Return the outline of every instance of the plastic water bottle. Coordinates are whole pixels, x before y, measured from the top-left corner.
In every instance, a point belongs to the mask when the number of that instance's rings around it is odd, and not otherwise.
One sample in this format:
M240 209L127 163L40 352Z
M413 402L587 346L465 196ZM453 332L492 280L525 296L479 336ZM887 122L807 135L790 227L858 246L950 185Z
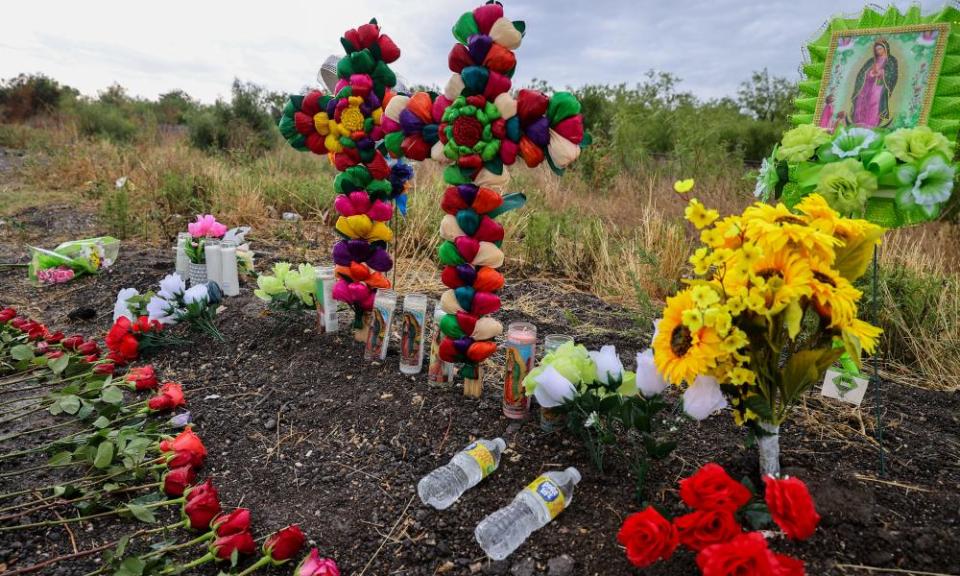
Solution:
M439 510L447 509L465 492L497 469L506 444L502 437L492 440L480 439L472 443L453 457L449 463L435 470L423 478L418 485L418 494L423 502Z
M487 516L475 529L476 540L487 555L494 560L503 560L513 552L528 538L531 533L546 525L571 503L575 486L582 478L577 468L570 467L561 472L553 471L541 475L517 495L511 504Z

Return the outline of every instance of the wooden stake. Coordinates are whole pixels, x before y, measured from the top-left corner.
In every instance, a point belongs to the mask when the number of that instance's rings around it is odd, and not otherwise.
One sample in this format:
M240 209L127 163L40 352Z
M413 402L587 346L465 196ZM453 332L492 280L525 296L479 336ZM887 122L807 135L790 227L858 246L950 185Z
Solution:
M483 366L478 364L476 368L477 371L476 378L464 378L464 395L473 398L482 398L483 378Z

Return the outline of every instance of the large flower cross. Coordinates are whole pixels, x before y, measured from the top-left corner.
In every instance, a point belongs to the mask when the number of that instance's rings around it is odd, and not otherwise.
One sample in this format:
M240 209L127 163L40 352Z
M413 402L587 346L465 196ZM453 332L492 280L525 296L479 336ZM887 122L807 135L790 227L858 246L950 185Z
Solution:
M439 324L444 336L440 349L442 360L462 365L461 373L467 381L479 378L478 365L496 351L495 338L502 333L502 325L490 315L499 310L501 303L498 293L505 283L499 269L505 260L501 247L505 229L494 218L506 211L523 205L523 194L499 194L509 180L507 167L521 159L531 169L546 161L558 173L575 160L588 140L584 132L580 103L567 91L548 96L536 90L520 90L515 97L510 94L511 80L516 67L515 49L519 48L525 29L524 23L507 20L500 2L490 2L460 16L452 31L457 41L447 58L452 75L441 95L425 92L395 96L387 103L382 121L385 147L393 157L414 160L431 159L448 165L443 173L447 188L440 205L445 213L440 228L439 262L444 266L441 278L448 289L441 297L441 306L446 315Z

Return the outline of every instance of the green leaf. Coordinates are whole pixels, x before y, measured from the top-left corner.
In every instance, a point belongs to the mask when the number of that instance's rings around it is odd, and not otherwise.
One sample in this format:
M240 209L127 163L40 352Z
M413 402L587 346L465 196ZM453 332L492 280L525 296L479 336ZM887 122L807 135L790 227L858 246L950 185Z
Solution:
M67 367L69 363L69 356L63 355L48 362L48 367L53 373L58 375L62 373Z
M19 361L30 360L34 358L33 348L29 345L21 344L11 348L10 355L14 360Z
M773 414L770 405L760 394L748 395L744 400L744 403L746 407L758 415L761 420L769 422L773 420Z
M129 504L127 508L133 516L142 522L147 523L155 523L156 519L151 509L145 506L133 504Z
M47 464L51 466L61 465L66 464L72 461L72 453L68 451L63 451L55 454L48 460Z
M784 396L784 404L788 405L794 402L806 391L819 381L826 369L836 361L843 353L843 349L823 348L811 350L804 350L794 353L784 366L781 379Z
M836 256L835 267L841 276L853 283L864 274L872 259L875 247L882 237L885 230L878 227L869 229L861 238L848 240L843 246L836 248Z
M121 557L123 556L130 539L130 535L125 535L119 539L116 549L115 554L116 557Z
M82 405L79 397L72 395L68 395L61 399L58 404L62 412L72 415L76 414Z
M107 427L111 422L111 420L103 416L99 416L92 424L92 426L98 429L102 429Z
M107 386L102 391L100 397L103 402L110 404L121 404L123 401L123 390L116 386Z
M143 576L146 563L138 557L132 556L123 560L118 570L114 572L114 576Z
M743 507L740 511L748 525L755 530L759 530L772 525L772 518L765 503L761 501L755 501Z
M113 443L109 441L101 442L97 449L96 455L94 459L94 467L100 469L104 469L110 466L112 462L114 454L114 447Z

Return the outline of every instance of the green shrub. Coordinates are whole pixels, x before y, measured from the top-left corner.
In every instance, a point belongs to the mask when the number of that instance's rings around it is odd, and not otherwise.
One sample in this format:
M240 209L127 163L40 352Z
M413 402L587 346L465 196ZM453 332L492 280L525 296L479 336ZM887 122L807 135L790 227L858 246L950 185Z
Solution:
M79 132L85 136L106 138L118 143L126 143L133 140L137 132L137 125L123 111L120 107L100 102L79 102L76 109Z
M249 157L253 157L277 145L279 138L275 124L270 112L272 97L260 86L235 80L232 87L232 95L230 103L219 101L214 105L188 117L189 135L191 145L199 149L210 152L218 151L236 153Z
M0 82L0 115L6 121L21 121L40 114L48 114L56 111L59 107L61 99L65 94L75 94L76 90L61 85L54 80L42 74L20 74L19 76Z

